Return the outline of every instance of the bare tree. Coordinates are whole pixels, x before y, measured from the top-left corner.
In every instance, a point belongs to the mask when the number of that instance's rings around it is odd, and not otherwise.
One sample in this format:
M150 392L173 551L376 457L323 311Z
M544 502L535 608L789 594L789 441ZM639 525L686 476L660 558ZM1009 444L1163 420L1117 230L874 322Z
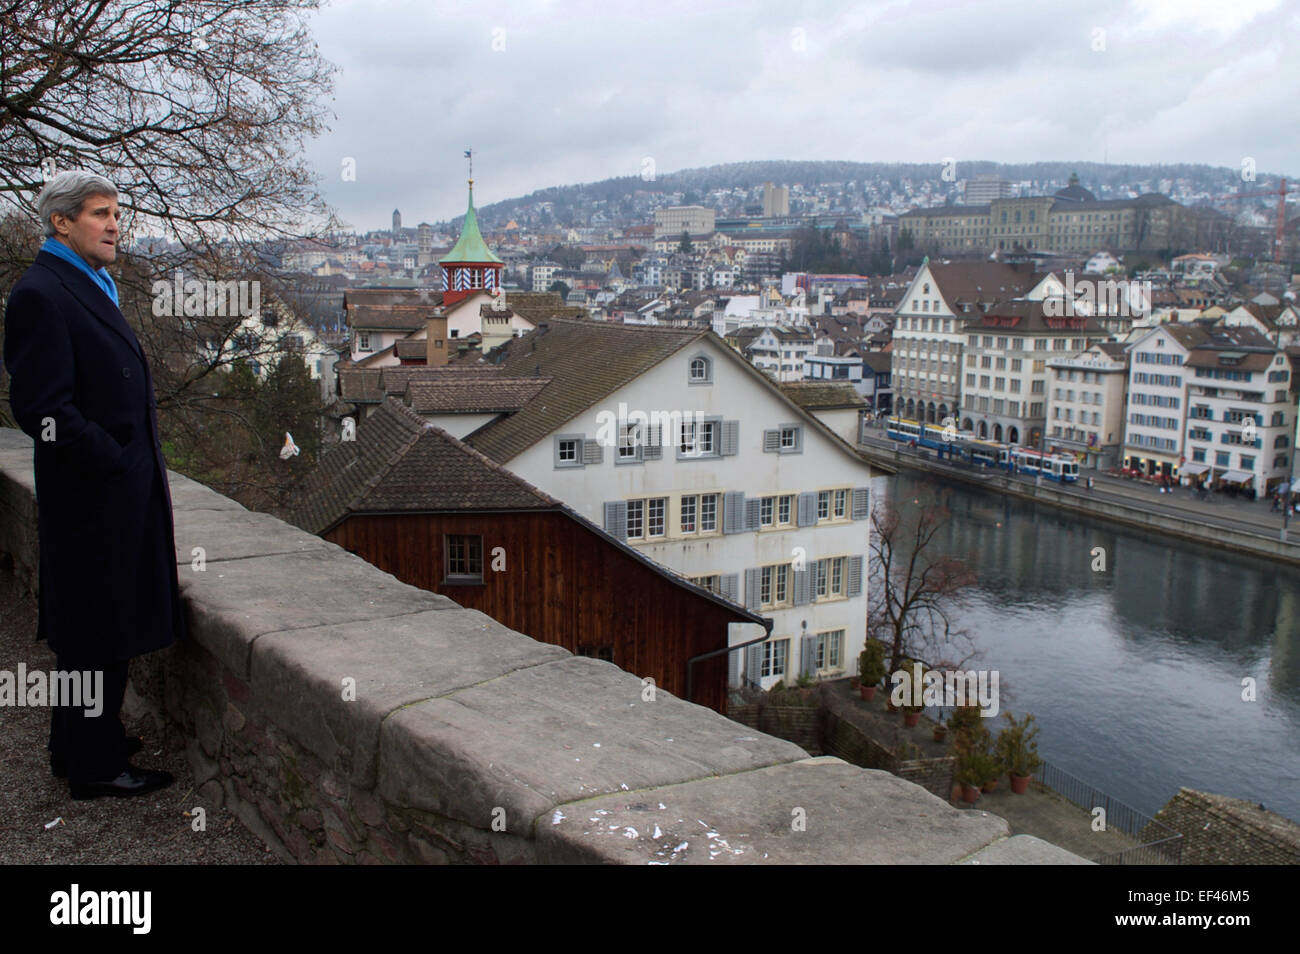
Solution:
M905 512L892 502L875 502L870 519L870 548L871 552L869 634L883 641L889 649L889 672L896 672L903 658L925 659L934 667L962 668L976 653L968 631L956 624L955 613L962 608L964 591L975 583L977 577L967 561L941 553L942 532L949 515L938 502L927 502Z
M183 280L258 285L262 303L291 301L294 296L278 276L271 243L325 234L336 225L304 155L304 141L324 132L334 68L321 59L307 28L307 15L320 5L313 0L0 0L0 296L36 255L35 198L52 171L82 167L106 175L119 189L124 241L113 269L123 311L151 358L161 425L179 468L232 492L261 483L275 499L285 467L276 454L285 431L292 431L307 456L314 450L316 422L305 415L314 401L297 362L283 362L283 327L249 335L246 314L206 308L197 316L173 299L160 309L154 283ZM253 362L276 371L261 388L220 373ZM4 375L0 374L0 402L7 408ZM144 243L144 236L161 236L162 242Z
M304 139L322 133L334 68L320 59L305 22L305 12L318 8L318 0L80 0L13 0L0 6L0 198L29 212L50 170L83 167L106 174L119 188L123 208L141 228L156 229L188 249L224 242L246 243L277 235L299 236L304 223L328 214L302 149Z

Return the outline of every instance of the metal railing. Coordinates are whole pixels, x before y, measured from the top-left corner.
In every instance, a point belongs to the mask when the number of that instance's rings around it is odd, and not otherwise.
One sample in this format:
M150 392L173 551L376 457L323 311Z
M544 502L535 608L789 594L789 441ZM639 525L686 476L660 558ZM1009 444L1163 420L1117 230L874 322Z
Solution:
M1116 865L1135 864L1180 864L1183 841L1183 835L1153 818L1106 794L1044 760L1035 776L1039 782L1089 813L1099 807L1104 809L1106 829L1117 829L1141 843L1133 847L1119 852L1107 853L1091 859L1098 864Z

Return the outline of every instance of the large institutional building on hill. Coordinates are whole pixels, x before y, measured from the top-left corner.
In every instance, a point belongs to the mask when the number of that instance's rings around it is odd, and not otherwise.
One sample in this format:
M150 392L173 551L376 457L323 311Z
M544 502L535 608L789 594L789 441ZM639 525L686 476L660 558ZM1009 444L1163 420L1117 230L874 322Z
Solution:
M900 234L910 233L915 249L944 254L1021 249L1050 252L1091 252L1101 248L1128 251L1162 249L1190 244L1195 236L1195 213L1164 195L1148 194L1131 199L1099 200L1072 175L1069 186L1049 196L995 198L987 203L913 210L898 217Z

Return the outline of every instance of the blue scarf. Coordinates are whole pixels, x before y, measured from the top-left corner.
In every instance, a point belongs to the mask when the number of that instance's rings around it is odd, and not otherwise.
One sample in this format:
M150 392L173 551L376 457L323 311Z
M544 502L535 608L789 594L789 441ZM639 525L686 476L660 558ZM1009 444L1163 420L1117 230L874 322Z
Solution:
M94 281L105 293L111 300L116 307L119 303L118 293L113 279L105 268L93 269L88 264L79 254L56 238L52 237L46 239L40 251L48 252L78 268Z

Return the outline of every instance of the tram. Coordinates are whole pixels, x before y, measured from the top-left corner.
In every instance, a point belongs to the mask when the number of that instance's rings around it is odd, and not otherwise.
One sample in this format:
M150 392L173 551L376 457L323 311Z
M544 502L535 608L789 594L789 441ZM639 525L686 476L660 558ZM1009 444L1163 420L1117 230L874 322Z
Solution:
M1072 455L1058 454L1046 454L1030 448L1018 447L1011 451L1011 461L1013 469L1021 472L1033 474L1041 473L1043 477L1065 483L1077 481L1079 468L1077 460Z

